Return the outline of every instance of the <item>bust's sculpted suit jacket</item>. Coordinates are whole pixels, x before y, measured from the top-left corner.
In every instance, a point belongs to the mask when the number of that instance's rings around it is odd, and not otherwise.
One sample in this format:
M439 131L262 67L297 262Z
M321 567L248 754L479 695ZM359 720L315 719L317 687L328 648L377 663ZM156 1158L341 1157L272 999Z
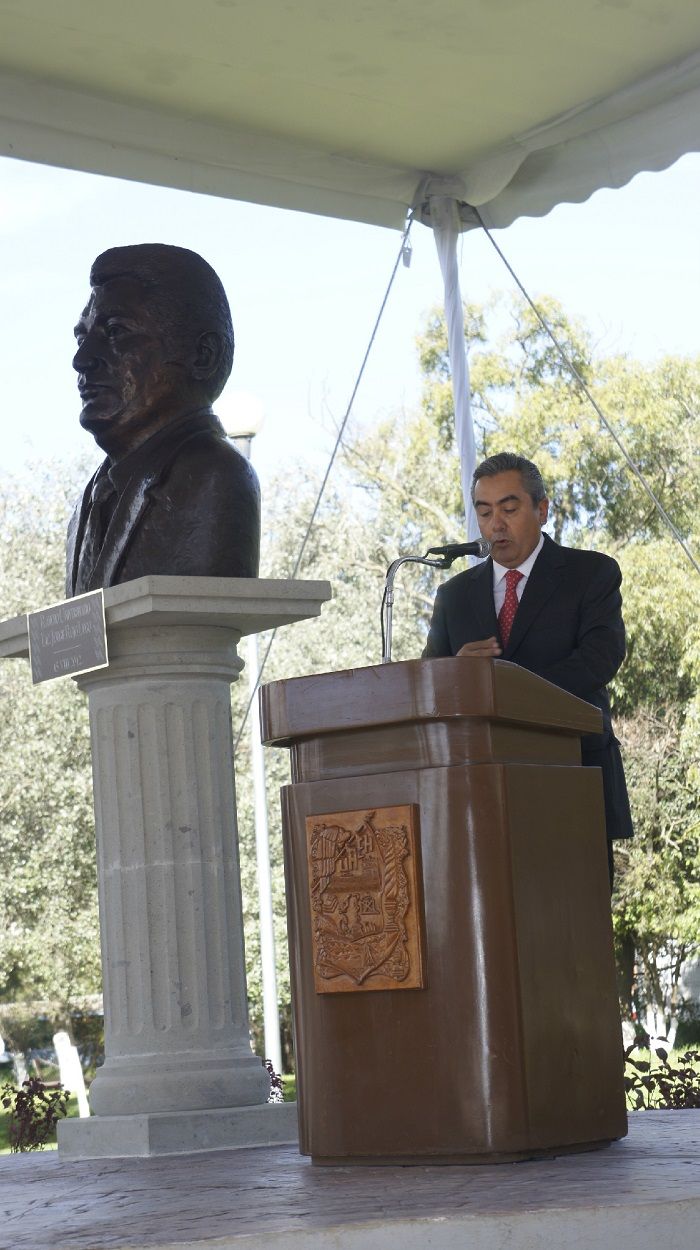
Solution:
M153 436L126 460L114 466L119 478L116 499L101 549L86 584L75 590L80 556L95 480L111 466L107 459L87 485L68 526L66 561L66 595L117 584L148 574L242 577L257 576L259 559L260 502L257 478L250 465L227 438L218 419L208 410L192 414Z
M529 576L515 616L509 640L500 658L517 664L600 708L603 715L603 733L582 738L582 763L602 768L608 839L626 837L633 833L621 755L611 724L610 707L606 686L621 665L625 652L625 632L621 613L620 574L618 563L603 554L558 546L545 534L543 547ZM499 635L493 596L493 564L491 558L446 581L438 590L424 657L454 656L464 644Z

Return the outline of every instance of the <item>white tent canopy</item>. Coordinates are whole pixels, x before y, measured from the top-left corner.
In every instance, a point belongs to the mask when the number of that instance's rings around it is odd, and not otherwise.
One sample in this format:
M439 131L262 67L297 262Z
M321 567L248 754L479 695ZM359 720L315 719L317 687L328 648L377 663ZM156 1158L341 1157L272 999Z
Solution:
M401 226L408 207L428 189L479 206L486 224L504 226L520 215L542 215L561 200L582 201L600 186L619 187L639 171L665 168L686 151L700 149L700 4L695 0L363 0L342 4L329 0L129 0L3 0L0 4L0 153L25 159L389 226Z

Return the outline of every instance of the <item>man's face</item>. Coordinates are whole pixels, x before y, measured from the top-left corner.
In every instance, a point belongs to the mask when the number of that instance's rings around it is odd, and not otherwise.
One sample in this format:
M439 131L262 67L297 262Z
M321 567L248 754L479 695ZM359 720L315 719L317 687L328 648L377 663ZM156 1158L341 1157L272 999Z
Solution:
M524 485L519 471L513 470L492 476L479 479L474 490L474 505L481 533L492 545L491 555L496 562L508 568L517 568L532 552L539 541L541 528L546 520L548 512L548 499L534 504Z
M172 342L168 340L141 284L129 277L117 277L94 289L75 329L78 347L72 364L78 373L78 387L83 404L80 422L110 454L126 454L191 405L185 369Z

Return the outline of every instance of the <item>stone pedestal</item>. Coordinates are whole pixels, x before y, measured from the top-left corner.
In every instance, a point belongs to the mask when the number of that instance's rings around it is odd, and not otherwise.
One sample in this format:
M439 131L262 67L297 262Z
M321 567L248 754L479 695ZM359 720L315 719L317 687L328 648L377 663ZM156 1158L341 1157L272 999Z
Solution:
M110 666L76 679L89 700L94 788L105 1019L105 1061L89 1091L94 1120L61 1123L58 1146L65 1156L140 1154L297 1140L294 1108L267 1104L269 1079L260 1059L250 1052L237 839L229 687L243 666L236 649L240 636L317 615L330 592L327 584L234 579L147 577L105 591ZM0 655L26 654L20 619L0 625Z

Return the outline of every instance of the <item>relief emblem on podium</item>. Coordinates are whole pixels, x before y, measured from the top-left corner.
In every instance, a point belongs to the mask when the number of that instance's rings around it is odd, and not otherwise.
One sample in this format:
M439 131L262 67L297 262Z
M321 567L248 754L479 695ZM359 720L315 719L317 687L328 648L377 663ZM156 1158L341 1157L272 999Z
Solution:
M330 993L375 990L417 989L425 987L424 970L423 905L421 885L418 807L412 804L375 809L338 812L307 816L306 821L315 992Z

